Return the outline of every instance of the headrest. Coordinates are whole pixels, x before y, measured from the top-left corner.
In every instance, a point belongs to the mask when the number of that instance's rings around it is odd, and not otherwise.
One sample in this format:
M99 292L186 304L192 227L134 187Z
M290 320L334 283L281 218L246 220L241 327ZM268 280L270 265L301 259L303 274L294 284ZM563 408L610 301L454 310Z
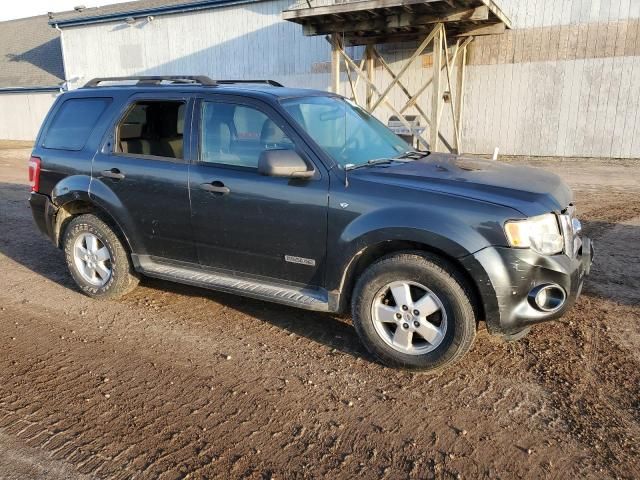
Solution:
M207 124L206 128L207 144L207 148L213 152L220 153L228 153L231 145L231 133L228 125L215 118L212 122Z
M261 135L260 139L262 144L274 144L283 143L283 139L286 137L283 131L271 120L267 119L264 123L261 131Z
M121 140L136 139L140 138L142 134L142 124L130 123L123 123L120 127L119 135Z
M185 111L185 104L180 105L180 106L178 110L177 129L177 134L179 135L183 135L184 133Z

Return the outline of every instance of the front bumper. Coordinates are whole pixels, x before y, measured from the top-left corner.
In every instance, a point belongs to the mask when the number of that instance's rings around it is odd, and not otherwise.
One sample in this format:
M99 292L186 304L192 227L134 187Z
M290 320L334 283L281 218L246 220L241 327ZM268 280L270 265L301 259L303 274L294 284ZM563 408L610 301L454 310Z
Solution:
M582 289L584 279L589 273L594 253L592 243L588 238L582 237L582 247L573 258L563 254L551 256L540 255L529 249L518 249L503 247L489 247L463 259L463 263L476 282L484 307L485 319L490 333L513 334L522 330L530 325L559 318L574 304ZM560 308L552 312L542 311L531 304L528 297L532 289L543 284L557 284L566 292L566 300Z

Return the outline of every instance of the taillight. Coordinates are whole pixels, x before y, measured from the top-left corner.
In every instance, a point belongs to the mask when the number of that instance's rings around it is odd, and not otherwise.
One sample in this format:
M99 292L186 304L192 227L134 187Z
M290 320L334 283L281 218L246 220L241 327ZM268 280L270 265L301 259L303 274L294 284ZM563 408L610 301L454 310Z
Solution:
M39 185L41 165L41 159L32 155L28 163L28 170L29 180L32 192L39 192Z

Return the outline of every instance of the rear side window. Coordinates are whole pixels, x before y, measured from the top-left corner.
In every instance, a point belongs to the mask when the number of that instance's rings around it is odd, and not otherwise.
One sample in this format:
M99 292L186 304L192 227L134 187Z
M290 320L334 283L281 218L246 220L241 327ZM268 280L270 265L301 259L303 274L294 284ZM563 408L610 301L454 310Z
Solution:
M78 98L66 100L61 106L55 116L48 130L43 143L43 148L78 151L82 149L85 145L98 120L107 107L111 103L111 98Z
M152 101L140 101L133 104L117 127L117 141L113 152L132 156L151 156L172 159L183 159L184 155L183 142L186 104L182 101Z

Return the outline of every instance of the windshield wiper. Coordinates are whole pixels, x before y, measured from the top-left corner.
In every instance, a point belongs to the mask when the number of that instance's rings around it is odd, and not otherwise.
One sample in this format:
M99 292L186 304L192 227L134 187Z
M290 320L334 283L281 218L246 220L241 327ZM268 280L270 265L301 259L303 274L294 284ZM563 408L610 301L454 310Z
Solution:
M371 159L364 163L358 164L349 164L345 165L345 171L349 171L365 167L373 166L378 165L388 164L392 163L398 159L392 158L380 158L378 159Z
M409 150L393 158L398 159L413 159L415 160L423 158L427 156L432 152L428 151L423 151Z

